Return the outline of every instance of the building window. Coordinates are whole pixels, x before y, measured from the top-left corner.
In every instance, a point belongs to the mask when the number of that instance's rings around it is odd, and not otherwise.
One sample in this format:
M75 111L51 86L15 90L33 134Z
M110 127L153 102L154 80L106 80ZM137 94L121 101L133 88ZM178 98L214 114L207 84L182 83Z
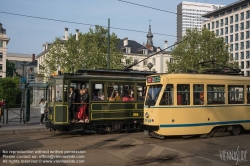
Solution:
M4 53L0 52L0 62L4 61L3 60L3 54Z
M249 65L250 61L246 61L246 69L249 69Z
M235 34L235 41L238 41L238 34Z
M138 61L137 59L134 59L134 65L135 63L137 67L138 65L138 63L137 65Z
M143 62L143 66L147 66L148 62L147 64L147 60L146 60L144 61Z
M244 52L241 52L241 60L245 59L244 58ZM244 63L243 61L243 65L244 67Z
M246 59L250 58L250 52L248 51L246 51Z
M230 51L233 51L233 44L230 44Z
M235 60L233 58L233 53L231 53L230 56L230 61L231 61Z
M241 44L240 49L243 50L244 48L244 42L241 42Z
M130 63L130 59L126 59L126 65L129 65Z
M235 24L235 32L239 31L238 30L238 24Z
M173 58L170 58L170 63L173 63Z
M246 18L247 20L250 16L250 10L246 11Z
M214 29L214 22L212 22L212 29Z
M208 28L210 31L210 23L208 23Z
M216 28L220 27L219 26L219 21L216 21Z
M224 20L222 18L220 21L220 26L223 26L224 22Z
M235 51L238 51L238 43L236 43L235 46Z
M249 31L246 31L246 38L247 40L250 36L250 35Z
M244 62L245 61L241 62L241 64L240 68L243 69L244 69ZM243 58L244 60L244 57Z
M235 17L235 22L238 22L238 14L236 14Z
M220 36L221 35L223 35L223 28L221 28Z
M126 47L126 53L131 53L131 48L130 47Z
M0 47L3 47L3 41L0 41Z
M244 22L243 22L239 25L241 25L240 29L243 30L244 30Z
M234 23L233 22L233 16L230 16L230 24Z
M155 66L156 62L155 58L154 57L152 60L152 64L154 64Z
M146 55L148 54L148 49L143 49L143 54Z
M228 18L225 18L225 25L228 25Z
M250 21L247 21L246 24L246 29L249 29L250 25Z
M241 20L244 20L244 12L242 12L241 15Z
M244 32L241 32L241 36L240 39L243 40L244 38Z
M230 26L230 33L234 32L233 31L233 26Z
M228 43L228 36L225 36L225 43Z
M246 48L249 48L250 46L250 42L248 41L246 41Z
M250 71L247 71L246 76L250 76ZM250 95L250 92L248 92L249 93ZM249 100L248 102L250 103Z
M0 71L2 71L3 67L1 63L0 66Z
M216 36L219 36L219 30L216 30Z
M228 34L228 27L226 27L225 30L225 34Z
M230 42L233 42L233 35L230 35Z
M238 53L235 53L235 60L236 60L240 59L238 57Z

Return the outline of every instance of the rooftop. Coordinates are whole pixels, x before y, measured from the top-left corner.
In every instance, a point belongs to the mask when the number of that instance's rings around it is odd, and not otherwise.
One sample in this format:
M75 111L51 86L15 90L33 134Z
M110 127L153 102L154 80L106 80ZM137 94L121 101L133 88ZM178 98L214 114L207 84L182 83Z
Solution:
M238 1L237 1L228 5L227 5L223 7L207 13L202 16L202 17L206 17L208 18L212 16L213 15L219 14L223 12L225 12L229 10L234 8L239 7L246 4L250 2L250 0L240 0Z
M13 53L7 52L7 55L5 56L10 57L18 57L27 58L31 58L32 56L32 54L25 54L17 53Z

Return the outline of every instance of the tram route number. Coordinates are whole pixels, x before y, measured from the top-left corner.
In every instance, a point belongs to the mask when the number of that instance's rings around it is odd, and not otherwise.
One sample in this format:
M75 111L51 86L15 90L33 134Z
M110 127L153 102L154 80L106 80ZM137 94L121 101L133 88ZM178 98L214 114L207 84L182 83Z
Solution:
M139 116L139 114L137 113L133 113L133 116Z

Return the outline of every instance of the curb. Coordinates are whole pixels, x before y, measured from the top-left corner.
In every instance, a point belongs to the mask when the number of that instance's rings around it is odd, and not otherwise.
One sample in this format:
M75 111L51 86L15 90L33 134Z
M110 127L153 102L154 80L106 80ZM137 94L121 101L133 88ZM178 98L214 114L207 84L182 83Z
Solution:
M0 135L4 135L4 136L8 135L23 134L39 133L47 133L45 134L50 133L55 133L52 131L49 130L51 129L43 128L37 128L33 129L15 129L7 130L9 129L5 130L0 130Z

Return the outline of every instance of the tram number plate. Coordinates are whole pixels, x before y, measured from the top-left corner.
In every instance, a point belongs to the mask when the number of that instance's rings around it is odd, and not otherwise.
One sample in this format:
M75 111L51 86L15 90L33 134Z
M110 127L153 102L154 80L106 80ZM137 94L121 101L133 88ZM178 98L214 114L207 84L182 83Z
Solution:
M133 113L133 116L139 116L139 114L137 113Z

